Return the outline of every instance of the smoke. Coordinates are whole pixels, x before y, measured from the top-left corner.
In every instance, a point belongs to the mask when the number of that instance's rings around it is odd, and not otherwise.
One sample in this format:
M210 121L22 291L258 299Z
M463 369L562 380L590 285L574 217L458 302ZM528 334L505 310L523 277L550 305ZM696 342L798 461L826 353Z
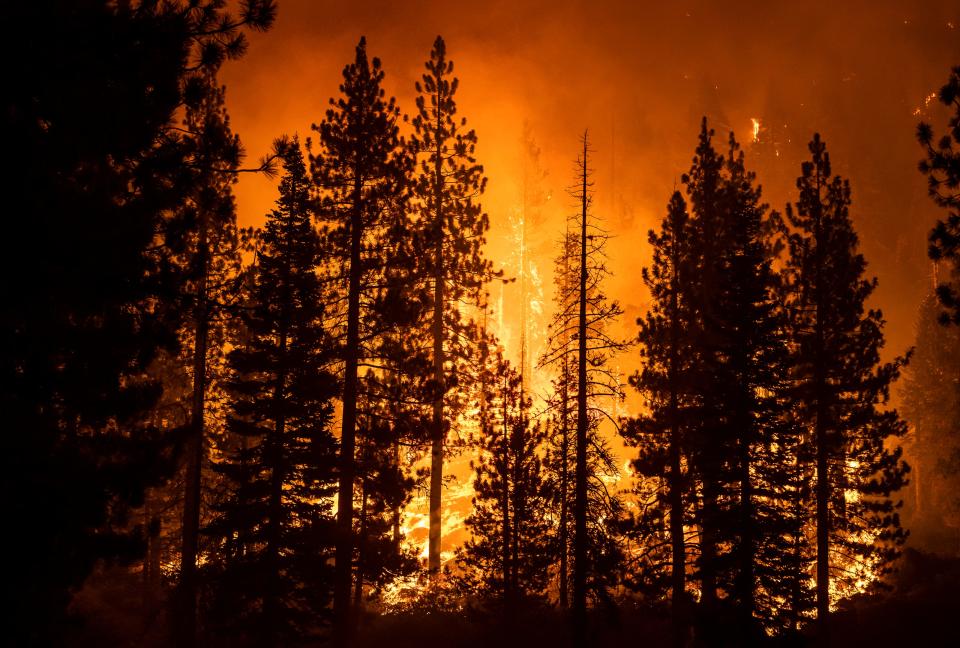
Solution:
M942 125L936 102L924 107L924 98L941 85L951 65L960 63L960 7L948 0L919 3L870 1L786 3L730 2L651 3L493 0L488 2L325 2L281 0L278 23L268 34L253 35L248 56L224 70L231 118L253 158L265 151L278 133L310 134L310 124L321 120L360 35L367 35L370 54L381 57L387 74L385 86L407 112L413 109L414 85L436 34L444 35L461 81L460 111L479 132L479 157L491 182L484 203L492 221L488 251L493 259L505 256L510 246L509 215L519 202L522 122L528 120L542 155L552 199L545 227L560 231L564 210L572 207L565 194L579 133L590 128L595 150L596 207L617 237L611 247L612 293L626 305L628 325L645 308L646 294L637 279L649 256L645 231L659 222L669 195L690 161L701 115L708 115L721 146L731 128L749 151L753 117L785 133L776 173L759 173L770 206L782 210L814 129L825 137L837 172L851 178L854 194L853 214L867 259L881 280L875 302L888 316L888 352L899 353L910 344L915 311L929 283L925 236L936 216L915 165L922 154L913 137L918 108ZM274 181L245 176L236 190L242 223L261 223L275 196ZM549 259L537 259L540 268L550 268Z

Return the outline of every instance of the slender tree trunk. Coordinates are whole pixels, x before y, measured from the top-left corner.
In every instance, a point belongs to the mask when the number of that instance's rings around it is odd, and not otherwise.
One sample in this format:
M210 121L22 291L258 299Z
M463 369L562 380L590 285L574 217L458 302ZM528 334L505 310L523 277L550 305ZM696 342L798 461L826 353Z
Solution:
M395 556L400 556L400 547L402 539L401 528L401 518L402 514L401 507L398 505L393 508L392 515L392 551ZM401 458L400 445L397 440L394 444L394 457L396 465L399 469L401 465Z
M511 546L512 542L509 483L510 477L510 439L507 395L509 387L507 374L503 378L502 407L503 427L500 452L500 470L502 490L501 495L502 542L501 548L503 600L505 616L509 617L513 603L511 556Z
M565 610L569 607L568 593L569 575L568 557L569 553L569 513L568 509L569 493L568 477L569 471L569 369L566 349L563 356L563 370L561 405L562 412L561 433L561 458L560 489L561 493L560 530L560 563L559 586L559 603L561 608Z
M820 646L828 646L830 641L829 622L829 589L830 491L828 429L827 416L824 335L822 319L825 313L823 293L822 249L822 213L813 213L815 232L815 297L816 303L815 322L814 397L816 401L816 421L815 426L817 479L816 486L816 509L817 564L816 569L817 595L817 631ZM820 195L820 178L818 169L817 174L817 194Z
M701 605L706 626L705 628L708 642L715 641L714 633L716 629L714 625L717 608L717 576L716 572L717 552L716 532L718 501L715 483L710 475L706 475L703 480L702 489L701 522L701 545L700 568L701 592Z
M684 531L683 527L684 515L682 486L678 393L679 349L679 273L678 269L679 254L676 249L673 256L673 284L671 298L671 333L669 367L670 400L669 475L669 491L668 496L670 504L669 524L670 528L672 556L671 575L672 590L671 603L675 646L683 646L685 639L685 574L686 564ZM674 246L678 244L675 239Z
M146 491L144 502L144 526L147 530L146 547L143 563L143 597L142 601L145 617L152 615L156 600L160 560L158 543L159 539L159 523L155 534L153 530L155 519L159 522L154 509L154 494L150 491Z
M790 626L792 630L799 630L802 617L801 600L805 587L806 575L801 567L804 563L803 551L804 545L804 537L802 529L794 531L792 547L795 571L791 574L791 622ZM805 509L799 486L793 492L793 516L795 521L802 520L805 524L808 519ZM801 461L797 457L794 461L794 478L795 484L799 485L803 478Z
M519 601L520 589L520 549L523 545L523 524L525 519L525 495L522 478L524 443L524 426L522 374L521 375L521 393L520 409L518 413L519 423L513 430L507 447L511 449L512 471L511 495L512 521L511 546L511 586L512 598L511 619L516 605Z
M739 519L741 535L738 549L740 566L738 589L739 593L741 637L745 645L750 644L750 635L753 618L754 600L754 555L755 551L752 483L750 475L751 425L748 423L739 425L742 431L739 443L740 494Z
M279 334L278 349L280 359L274 392L275 422L274 429L268 444L270 456L271 474L268 514L266 557L268 567L266 593L263 604L265 645L270 646L275 645L279 623L280 576L280 547L282 528L282 504L283 486L285 479L284 452L285 418L283 407L286 378L285 359L287 344L286 324L281 322Z
M578 345L578 382L577 403L578 409L576 441L574 567L574 645L579 648L587 645L586 623L587 534L587 462L586 451L588 423L587 418L587 345L586 341L587 329L586 296L587 286L587 213L588 190L587 141L585 133L583 145L583 158L581 184L581 208L579 284Z
M357 401L357 381L359 350L360 269L362 230L362 181L358 171L355 167L354 175L353 206L350 233L351 239L347 318L347 335L345 353L342 424L340 451L340 473L338 497L336 556L334 591L334 641L337 646L348 646L352 635L351 594L353 547L353 489L355 466L355 448Z
M359 537L357 553L356 580L354 590L353 606L355 613L359 614L361 609L363 592L364 576L365 544L367 529L367 510L369 493L366 479L361 479L361 505L360 514Z
M207 351L209 324L208 299L209 247L206 217L201 213L198 237L198 271L194 323L195 335L193 361L193 384L191 410L191 433L186 444L186 463L184 481L184 495L181 548L181 564L179 602L180 611L178 645L188 648L196 644L197 622L197 577L196 573L200 522L202 461L204 448L204 425Z
M443 201L442 149L438 141L435 153L434 184L435 231L434 252L434 295L432 333L433 338L434 380L437 391L433 405L429 524L428 569L431 574L437 574L441 568L442 478L445 436L444 431L444 404L445 386L444 365L445 361L443 344L444 330L443 322L444 310L444 286L445 276L443 243L444 239L442 199ZM440 117L438 113L437 134L441 132ZM437 106L443 105L438 93Z

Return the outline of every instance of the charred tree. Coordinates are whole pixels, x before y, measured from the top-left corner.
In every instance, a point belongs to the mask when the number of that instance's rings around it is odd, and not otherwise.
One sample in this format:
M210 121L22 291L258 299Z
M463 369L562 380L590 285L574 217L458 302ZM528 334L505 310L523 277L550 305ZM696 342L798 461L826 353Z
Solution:
M622 514L622 505L617 495L607 492L604 480L619 475L616 463L599 429L601 421L618 422L601 400L617 403L623 396L619 376L609 363L612 357L627 345L611 337L609 326L622 313L619 305L605 297L602 285L609 272L604 264L604 249L608 236L591 210L593 185L589 163L590 147L585 133L575 168L577 177L571 193L578 205L577 213L568 225L568 235L562 242L557 268L567 272L557 277L556 312L550 328L550 339L538 365L559 371L555 385L560 391L549 400L561 429L558 448L555 440L548 467L552 480L562 491L569 488L570 500L560 499L560 518L568 510L572 528L574 642L585 642L587 597L609 602L608 588L621 564L621 547L615 522ZM565 414L569 407L569 439L564 439ZM560 525L559 534L567 533L565 525Z

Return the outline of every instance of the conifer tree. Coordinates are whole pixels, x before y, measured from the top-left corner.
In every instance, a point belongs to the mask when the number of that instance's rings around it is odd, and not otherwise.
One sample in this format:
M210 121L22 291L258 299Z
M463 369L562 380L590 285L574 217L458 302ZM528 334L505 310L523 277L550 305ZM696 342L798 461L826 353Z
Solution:
M233 289L240 262L235 206L231 188L237 176L222 170L238 168L241 150L238 138L231 132L224 104L224 89L217 86L215 77L209 73L193 80L194 91L198 93L199 100L187 108L184 124L192 146L191 170L198 176L197 191L189 197L183 209L168 224L168 236L183 236L181 259L185 279L183 299L190 316L185 333L192 378L190 429L185 448L183 515L181 530L180 618L183 623L181 641L189 643L196 632L197 565L201 519L202 478L208 443L206 425L211 356L219 353L216 344L211 348L211 336L226 317L224 306L226 301L233 298Z
M566 229L558 244L560 249L554 260L554 303L556 308L550 324L544 354L540 359L538 369L551 368L555 371L551 383L551 390L546 400L546 409L549 414L548 441L545 457L545 466L556 504L557 532L556 553L558 602L561 609L568 609L571 574L569 564L572 552L574 475L574 432L576 425L576 417L573 409L576 399L575 362L573 356L573 340L571 326L574 314L576 279L573 270L576 236L569 228L569 218Z
M690 281L686 299L691 316L687 336L691 361L688 380L694 386L688 420L697 422L687 430L688 462L697 485L697 523L700 528L698 571L701 588L702 632L709 641L717 639L720 594L736 618L740 642L755 642L760 621L770 615L760 594L760 584L771 580L781 536L777 481L782 473L775 457L768 457L768 449L783 442L787 351L783 315L777 304L778 278L771 265L777 246L773 236L777 219L768 214L753 174L745 169L743 154L731 133L727 155L718 154L712 145L712 134L704 119L691 171L683 176L691 207L689 240L696 243L690 248Z
M950 280L939 283L935 290L945 309L943 319L955 325L960 323L960 290L956 285L957 275L960 271L960 173L960 66L952 68L948 81L938 92L938 101L954 111L948 122L948 133L935 142L933 129L929 124L922 122L917 126L917 138L926 151L926 158L919 163L919 170L927 177L929 194L937 206L947 211L947 217L936 224L929 237L929 257L935 261L947 261Z
M98 559L138 554L142 528L128 520L129 509L141 503L145 486L164 477L171 439L151 423L161 386L146 371L160 349L176 352L179 278L163 233L165 218L197 190L198 177L185 171L191 162L190 144L178 131L173 116L192 100L186 83L197 71L215 69L219 61L243 55L243 27L268 29L276 6L269 0L246 2L241 12L230 14L219 0L184 3L20 3L8 7L7 19L18 26L3 43L7 57L25 61L9 79L3 129L6 142L28 153L28 159L7 177L9 210L22 216L10 222L9 239L19 241L4 257L4 269L12 275L30 267L32 280L4 283L0 323L5 386L2 401L12 442L4 456L4 482L30 495L14 499L9 521L23 531L16 537L18 561L5 581L5 599L13 603L8 641L26 644L56 644L68 602Z
M310 209L309 182L298 142L294 140L283 157L284 175L276 208L270 213L261 236L245 322L245 338L228 356L233 376L228 387L232 400L227 429L241 440L236 449L216 467L230 484L230 494L211 530L230 546L218 590L230 603L223 612L229 615L229 628L263 645L282 645L305 638L312 625L327 618L332 584L329 564L333 547L332 497L336 481L336 442L330 430L336 386L330 370L330 346L323 328L322 290L316 270L321 252Z
M393 98L387 100L381 86L384 74L379 58L368 59L365 38L360 39L353 62L344 67L340 98L332 99L323 122L312 127L319 133L319 151L310 158L313 177L321 192L320 219L323 223L329 276L329 302L337 305L329 315L337 337L342 363L342 422L340 452L336 578L334 602L335 638L339 645L347 644L352 627L351 600L355 554L354 521L356 491L358 420L367 414L358 406L374 397L364 388L360 367L370 365L384 334L399 324L390 319L398 311L406 298L402 291L385 292L390 280L387 275L404 271L403 259L382 243L390 236L410 234L403 205L410 163L398 131L400 112ZM372 437L361 441L368 453Z
M668 212L658 232L650 231L648 237L653 253L652 266L643 270L643 279L651 294L652 304L647 314L638 320L640 327L638 339L644 364L643 370L632 375L630 382L644 397L648 413L624 426L623 435L640 450L634 465L639 475L661 482L654 506L641 512L640 524L658 524L663 518L663 509L667 511L666 537L670 546L670 594L676 645L683 645L685 617L687 553L685 527L689 522L690 479L684 474L684 464L689 460L689 449L685 442L685 432L690 423L685 420L686 410L691 400L689 379L691 342L688 338L692 315L690 311L690 264L689 217L681 192L674 192L668 205ZM650 512L652 520L643 519Z
M605 398L615 402L623 397L619 377L610 365L612 357L627 345L611 336L609 326L622 312L618 303L607 298L603 291L603 281L609 274L604 262L604 247L609 237L591 210L593 187L589 142L585 132L575 167L577 178L571 194L578 204L578 212L568 225L557 267L562 273L557 278L556 312L552 324L547 348L540 360L540 366L557 368L559 393L554 396L554 407L559 401L561 412L569 405L572 425L569 431L568 448L572 457L572 466L563 450L564 416L558 420L561 428L560 452L552 452L551 478L563 488L570 475L570 502L560 501L562 519L565 507L569 510L572 524L574 644L583 646L586 641L586 608L588 593L594 598L609 602L607 588L620 565L621 555L617 530L613 523L622 515L622 504L616 494L608 491L605 480L614 480L619 475L615 460L599 429L603 421L618 422L604 407ZM567 402L566 388L575 400ZM561 534L567 533L561 523Z
M418 214L418 234L422 252L421 275L430 292L429 337L431 341L433 408L430 443L431 448L428 567L431 572L438 572L441 562L441 524L444 449L454 412L459 408L458 393L465 393L466 364L473 355L476 333L461 309L461 304L478 303L483 287L493 274L490 262L484 258L482 251L489 222L478 201L486 185L482 166L475 160L476 132L466 129L466 118L457 118L456 94L460 83L453 75L453 62L448 59L444 39L437 36L421 82L416 82L417 112L412 121L415 131L410 145L419 162L413 188L414 204Z
M480 457L471 465L475 472L473 509L465 524L473 535L460 550L458 562L464 566L464 582L471 592L477 592L500 608L508 625L514 620L519 608L541 602L553 556L551 523L548 517L550 495L539 454L545 437L543 427L529 420L529 398L523 395L520 376L498 352L493 358L485 358L482 401L480 415Z
M792 230L789 237L790 253L787 268L790 285L791 332L796 351L793 394L794 409L808 432L815 462L817 619L821 641L828 642L830 597L833 587L843 595L846 584L867 569L878 576L887 572L906 535L899 525L898 504L889 497L904 485L907 468L901 459L902 449L889 445L906 432L906 426L895 410L887 408L890 386L907 360L901 357L887 363L880 362L884 322L881 312L865 305L878 284L876 278L865 278L866 262L858 250L858 239L849 216L850 183L833 174L824 142L816 134L809 145L811 160L802 164L802 175L798 178L799 200L787 213Z

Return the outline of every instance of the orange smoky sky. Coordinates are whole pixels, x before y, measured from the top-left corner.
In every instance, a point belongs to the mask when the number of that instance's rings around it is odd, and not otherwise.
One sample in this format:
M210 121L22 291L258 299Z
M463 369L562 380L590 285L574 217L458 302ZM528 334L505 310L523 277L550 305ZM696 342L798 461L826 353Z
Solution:
M607 2L541 1L431 2L419 0L385 2L280 0L278 21L267 34L252 34L248 55L223 70L232 124L253 159L267 152L275 136L298 134L302 141L312 134L310 125L321 121L361 35L367 37L369 54L383 60L386 87L407 114L414 110L415 86L436 35L443 35L460 81L459 111L479 133L478 155L490 184L482 202L491 219L487 254L510 274L516 265L516 224L522 211L524 123L542 152L543 190L549 197L535 223L528 222L528 246L535 267L542 311L531 309L529 330L542 338L550 308L552 244L562 232L564 215L575 207L567 194L580 135L589 128L594 150L595 210L615 236L609 247L609 295L619 300L626 311L620 333L631 338L649 297L639 276L651 257L646 231L660 222L669 196L690 164L702 115L717 131L716 145L722 149L731 129L744 147L772 208L782 210L792 193L809 137L818 130L827 142L835 172L851 179L854 219L871 272L880 278L874 302L887 315L887 357L904 352L912 342L916 309L931 283L931 266L926 257L926 235L938 215L916 166L922 152L913 135L921 117L943 127L945 115L929 97L945 80L951 65L960 62L960 6L956 1L888 2L873 0L818 2ZM241 224L259 225L276 198L276 180L244 175L236 191ZM518 357L518 313L512 313L499 331L510 357ZM516 302L517 284L492 289L494 306ZM637 353L620 359L625 374L637 368ZM639 399L631 395L623 412L636 411ZM536 359L538 339L531 335L531 356Z

